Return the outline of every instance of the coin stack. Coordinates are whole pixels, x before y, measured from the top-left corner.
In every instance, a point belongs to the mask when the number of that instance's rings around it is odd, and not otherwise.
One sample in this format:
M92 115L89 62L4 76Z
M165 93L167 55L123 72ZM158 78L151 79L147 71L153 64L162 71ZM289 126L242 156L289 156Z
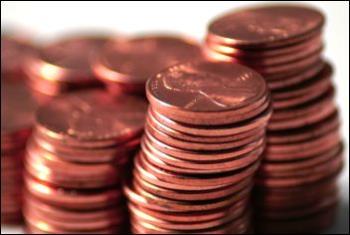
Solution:
M90 61L108 40L108 36L90 35L82 35L80 36L73 36L62 39L47 45L39 49L29 57L27 58L25 67L24 69L28 79L27 83L32 90L34 95L40 103L44 103L50 100L51 98L67 92L88 88L102 86L95 77L90 69Z
M135 158L133 176L133 181L126 184L124 189L129 201L129 210L131 214L131 228L134 233L195 233L199 234L212 233L245 233L251 231L249 204L250 193L253 183L253 177L260 163L260 157L265 145L265 129L271 113L270 98L266 83L260 75L245 66L201 61L197 61L176 65L164 70L151 78L146 85L147 96L150 104L146 121L145 133L141 142L141 150Z
M22 83L8 83L3 80L1 82L1 223L16 223L20 222L22 218L21 214L22 196L22 163L26 142L31 132L31 129L34 122L34 113L36 108L36 104L29 91Z
M95 58L92 64L92 68L96 75L107 87L111 94L116 96L122 93L126 93L135 94L143 96L145 93L145 85L148 78L161 70L178 63L202 57L200 46L194 40L185 38L180 36L170 35L149 35L132 38L125 40L115 40L105 45L105 46Z
M266 152L257 178L254 196L256 207L256 226L258 232L277 233L316 232L328 226L332 221L337 200L336 179L342 167L342 155L343 149L339 132L339 119L336 107L334 103L334 88L331 81L333 71L331 65L323 60L321 55L323 47L321 32L325 21L323 15L318 11L307 7L280 5L247 9L230 13L216 19L210 24L206 41L206 54L211 60L245 64L262 74L271 90L274 110L268 128Z
M25 174L24 181L25 185L23 214L26 222L28 233L104 233L127 232L128 226L128 216L122 193L121 184L128 162L135 153L139 145L142 132L147 105L144 100L136 97L125 96L118 100L113 99L100 90L91 90L76 92L56 98L40 108L36 115L36 124L33 135L27 146L25 161Z

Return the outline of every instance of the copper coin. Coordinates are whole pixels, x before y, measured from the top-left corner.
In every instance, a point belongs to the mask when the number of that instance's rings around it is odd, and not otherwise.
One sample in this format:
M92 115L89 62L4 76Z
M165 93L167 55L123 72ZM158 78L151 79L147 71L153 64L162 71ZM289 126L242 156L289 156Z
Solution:
M319 33L310 38L304 40L287 46L274 48L254 49L245 48L243 49L237 48L227 45L221 44L211 40L210 34L206 37L205 43L208 48L217 52L221 54L229 55L233 57L246 59L251 58L251 59L258 58L276 58L284 55L296 53L302 51L311 46L318 45L322 44L322 40L321 33Z
M320 30L324 23L324 18L321 13L314 9L303 6L291 5L276 5L272 6L264 6L253 8L244 9L236 12L232 12L218 18L210 24L208 30L211 35L215 35L215 39L226 44L233 45L237 47L275 47L294 43L303 39L314 32Z
M265 179L260 178L257 180L257 184L262 185L269 187L289 187L294 186L311 184L331 176L340 172L343 166L343 161L342 157L338 157L330 161L327 165L323 165L317 169L315 169L315 172L311 174L305 176L289 178L263 178Z
M160 122L155 118L151 115L147 115L146 122L153 127L162 132L168 135L181 140L186 141L192 142L209 143L219 143L239 140L250 136L254 135L264 129L264 127L253 129L252 130L233 135L223 136L217 136L213 137L207 136L200 136L189 134L179 131L167 126L162 122Z
M286 131L270 131L267 139L268 143L273 144L286 144L300 142L319 137L325 134L334 130L339 129L340 125L339 115L338 112L334 112L329 116L322 120L313 124L303 127Z
M206 162L187 161L175 158L166 154L155 154L150 151L146 148L143 148L143 153L141 153L149 162L153 164L161 167L167 170L175 172L182 174L204 174L221 173L230 171L235 170L246 167L252 164L260 159L260 156L264 149L259 149L256 151L246 155L241 158L234 159L221 162Z
M147 80L150 76L163 69L180 62L201 58L201 51L199 46L194 40L172 35L152 35L150 36L142 36L124 40L117 40L106 45L104 50L102 51L93 64L93 68L96 74L102 81L106 81L110 83L115 83L131 87L134 86L136 91L144 93L144 86ZM152 63L148 63L148 61L152 61Z
M302 233L309 232L311 233L320 232L331 225L335 218L336 210L336 205L317 214L313 215L307 217L294 220L272 220L264 219L266 220L261 219L257 220L258 224L257 225L257 231L265 233L282 233L286 231L289 233Z
M2 81L1 86L1 139L6 138L5 136L16 136L15 139L19 137L27 138L27 133L32 127L34 123L34 113L37 107L36 103L31 96L28 89L25 85L21 83L10 84Z
M66 231L76 231L80 232L89 231L97 231L113 227L119 225L124 222L124 219L119 216L112 218L106 218L105 220L83 221L73 221L65 219L61 220L57 218L52 218L46 214L32 207L27 204L25 204L23 211L25 216L26 220L35 218L46 222L54 227L59 228Z
M309 158L320 154L339 145L341 142L341 138L338 130L336 130L320 138L316 139L310 144L311 148L306 148L305 147L303 151L281 152L267 151L266 159L269 160L280 161L284 161ZM303 148L301 144L300 150ZM303 146L307 146L307 142L306 144ZM286 149L288 149L288 146L286 146ZM314 145L313 147L311 146Z
M112 218L117 217L123 216L125 213L125 208L121 206L114 206L109 208L105 208L101 210L98 210L81 212L74 210L66 210L59 207L52 206L33 197L28 194L26 194L24 198L26 207L30 210L37 211L50 217L51 218L55 218L59 220L66 220L71 222L78 221L76 222L83 221L87 222L90 221L101 221Z
M65 144L79 147L84 146L90 147L99 146L106 146L127 141L142 133L144 123L146 104L142 99L125 95L122 99L114 99L101 91L86 91L64 96L56 99L40 108L37 114L37 125L40 132L54 140L66 142Z
M227 213L226 216L216 220L207 221L203 222L190 222L192 223L184 222L177 222L175 223L171 221L167 221L162 218L158 218L153 216L146 212L145 212L140 208L138 208L130 204L129 209L131 213L131 216L139 221L143 221L147 223L150 223L163 229L178 230L192 232L190 231L197 230L206 229L222 225L235 219L242 214L244 210L236 210L235 213Z
M175 200L194 201L203 201L226 197L240 191L244 188L250 188L252 185L252 178L247 178L236 184L230 185L222 188L218 188L211 190L193 191L181 189L181 190L174 189L170 189L163 187L158 186L149 182L141 177L138 172L134 172L134 183L140 185L142 188L150 193L166 198Z
M179 122L173 120L159 113L158 113L151 109L149 109L148 114L153 116L155 118L160 122L162 122L169 127L178 131L193 135L205 136L209 137L224 136L239 134L243 132L250 131L253 129L264 127L267 123L271 116L272 109L271 110L271 106L262 113L256 117L239 123L217 126L208 126L200 125L202 126L186 124Z
M102 164L86 165L63 161L58 156L45 152L41 152L39 148L29 145L27 149L27 153L25 161L26 170L33 176L45 182L58 186L70 188L94 188L111 186L120 182L121 172L114 165L101 163Z
M153 151L160 152L167 154L176 158L185 160L210 161L216 161L229 159L233 159L239 157L265 145L265 140L261 139L257 141L250 144L245 145L241 147L220 151L222 150L216 151L190 151L172 147L164 144L156 139L150 135L144 135L143 142L147 147Z
M117 204L121 196L121 191L114 189L88 190L79 190L67 189L56 187L50 186L46 184L40 182L34 179L27 174L25 177L25 183L26 189L30 194L47 203L69 209L86 210L96 209L103 208L110 205Z
M238 202L227 208L223 209L219 209L206 212L192 212L188 213L184 212L183 213L179 212L165 212L152 210L145 207L138 206L131 203L130 202L129 207L136 208L144 213L146 213L151 216L162 220L176 223L180 222L184 223L195 223L206 222L219 219L224 217L231 213L240 215L247 207L247 200L243 200Z
M266 172L276 173L280 172L282 174L285 172L290 172L294 171L297 172L298 170L313 167L318 164L329 160L341 154L343 151L344 146L341 144L331 149L314 157L309 159L305 159L301 161L295 161L283 163L271 162L265 161L260 168L259 171L263 173Z
M61 39L44 47L38 51L38 53L29 60L26 68L29 75L45 80L72 83L85 83L96 84L97 82L90 69L90 60L102 47L108 39L108 37L96 35L83 35L75 37L74 36Z
M321 71L324 66L324 62L322 60L318 60L317 62L304 69L301 71L294 72L290 74L287 73L273 76L265 76L266 81L267 79L268 86L272 91L280 89L287 89L292 86L296 85L309 80L313 78L315 76Z
M194 202L182 201L166 199L160 197L156 195L151 194L136 186L136 188L130 188L130 186L125 186L124 191L127 196L129 200L135 204L154 210L168 212L197 212L217 209L226 207L231 205L241 200L246 197L249 193L251 189L244 189L236 194L231 195L225 198L222 198L218 200L205 201L197 202L199 203Z
M149 135L151 135L155 138L167 145L177 148L189 150L201 151L220 150L224 150L242 146L257 141L265 136L265 130L262 130L253 136L247 137L243 139L230 142L215 143L211 144L212 143L206 143L194 142L184 141L174 138L163 133L151 126L153 125L146 124L145 128L145 132Z
M78 163L103 163L112 162L117 165L123 165L138 147L140 143L140 139L138 138L127 142L121 145L113 146L110 147L93 149L73 148L69 147L52 142L48 139L44 140L44 138L38 135L34 132L33 138L29 141L29 145L34 145L41 149L41 151L48 152L57 156L66 161Z
M216 63L201 61L187 63L173 66L156 75L149 80L146 90L148 98L152 106L157 108L158 111L167 115L183 116L200 118L200 116L211 117L215 114L222 113L233 111L250 105L257 101L267 93L266 84L260 75L246 67L238 65L234 65L226 63ZM199 119L197 124L208 124L206 123L201 123ZM216 123L220 125L226 123Z
M148 162L146 158L142 157L142 155L138 155L136 158L136 165L141 164L148 173L152 174L159 178L162 181L170 183L177 184L189 187L203 187L204 190L206 186L207 187L216 187L219 185L227 185L237 183L247 177L253 174L257 169L259 165L259 161L243 169L238 170L233 172L227 172L220 174L215 174L203 176L199 176L194 174L193 175L187 174L189 175L179 175L173 172L168 171L163 169Z

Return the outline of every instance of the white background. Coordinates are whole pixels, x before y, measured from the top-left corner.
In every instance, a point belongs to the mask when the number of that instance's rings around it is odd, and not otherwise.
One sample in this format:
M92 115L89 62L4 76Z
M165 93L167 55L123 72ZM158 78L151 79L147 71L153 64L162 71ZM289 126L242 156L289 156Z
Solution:
M65 33L80 31L94 30L126 34L167 31L185 34L201 40L205 35L208 22L218 15L229 10L239 7L253 5L257 2L221 2L217 1L213 2L11 2L1 1L1 27L2 31L14 28L23 30L31 35L33 39L41 41L51 40ZM342 2L306 2L320 9L327 16L327 22L324 34L326 45L325 55L335 66L334 82L337 88L337 102L341 111L343 123L343 134L347 148L345 156L347 164L341 178L342 201L341 208L341 215L336 226L331 232L349 233L349 226L347 221L349 217L349 168L348 164L349 154L348 150L349 136L349 4L346 0ZM1 227L1 233L20 232L18 228Z

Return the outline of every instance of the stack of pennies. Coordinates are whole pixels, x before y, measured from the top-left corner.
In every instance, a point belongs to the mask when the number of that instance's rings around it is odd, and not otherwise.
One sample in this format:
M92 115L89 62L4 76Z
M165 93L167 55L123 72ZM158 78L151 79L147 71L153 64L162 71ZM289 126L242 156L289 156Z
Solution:
M122 193L121 183L129 161L138 149L143 128L147 104L142 98L125 96L118 100L113 99L102 90L86 90L57 97L41 107L36 114L36 125L27 147L25 159L25 173L24 180L25 186L23 211L28 233L106 233L127 232L128 226L128 216Z
M161 70L178 63L195 59L202 57L200 46L194 40L179 36L171 35L149 35L131 38L126 40L115 40L105 45L105 46L95 58L92 63L92 68L96 75L107 87L111 94L116 96L125 93L134 94L143 96L145 93L145 85L148 78Z
M35 53L35 48L28 39L19 36L13 35L5 35L7 34L1 36L1 80L5 79L8 81L14 81L16 82L25 80L24 66L26 59L34 53Z
M206 41L206 55L210 60L244 64L254 69L264 77L271 91L274 111L268 126L267 143L266 152L256 182L254 195L256 207L256 227L258 232L275 233L317 232L330 225L334 215L335 206L337 202L336 180L343 163L342 157L343 149L339 132L339 118L334 99L335 92L331 79L333 72L332 66L323 60L321 55L323 47L321 32L324 24L324 16L318 11L307 7L287 5L271 5L263 7L252 8L230 13L216 19L210 24Z
M108 37L104 35L81 35L79 36L75 36L67 37L51 43L40 48L27 59L25 67L25 72L28 77L27 83L32 90L34 95L40 103L44 103L50 100L51 98L67 92L89 88L94 88L101 85L92 72L90 68L90 61L103 46L108 41Z
M141 142L141 149L134 161L133 181L126 184L124 190L128 198L131 224L131 228L134 233L156 234L161 233L194 233L198 234L215 233L251 233L251 223L249 198L255 174L260 162L260 158L265 146L265 131L271 112L270 97L266 83L260 75L245 66L210 62L201 60L172 66L153 76L146 85L147 97L150 103L145 128L145 133Z
M34 122L34 113L36 109L36 104L29 91L23 83L9 83L2 79L1 84L1 223L14 223L21 222L22 188L22 169L23 157L25 150L25 145L30 134L32 126Z

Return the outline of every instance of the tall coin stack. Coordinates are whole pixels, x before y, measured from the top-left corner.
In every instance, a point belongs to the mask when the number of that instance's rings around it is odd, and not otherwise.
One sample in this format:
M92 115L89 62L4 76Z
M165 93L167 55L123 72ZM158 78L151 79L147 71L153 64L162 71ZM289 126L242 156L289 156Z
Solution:
M39 48L36 53L32 53L30 57L27 58L24 70L28 78L27 83L32 90L33 96L41 103L47 103L51 98L67 92L79 90L93 87L102 86L93 74L90 68L90 61L108 40L108 37L101 35L81 35L79 36L73 36L62 39Z
M22 221L21 209L22 203L22 179L23 159L26 143L31 131L34 121L34 113L36 109L36 104L29 91L24 84L8 82L5 79L1 81L1 223L16 223Z
M258 232L277 233L316 232L328 226L332 222L337 198L336 180L343 163L342 157L343 149L339 132L339 119L337 109L334 103L334 88L331 81L333 71L331 65L323 60L321 55L323 48L321 32L325 21L323 15L316 10L301 6L277 5L247 9L230 13L216 19L210 24L206 41L206 56L213 60L244 64L254 69L264 77L271 91L274 111L268 126L267 146L261 168L258 175L254 194L256 209L256 227Z
M96 75L107 87L111 94L116 95L125 93L141 95L142 97L145 93L145 85L149 77L161 70L177 63L200 58L202 55L200 47L194 40L174 35L160 35L157 34L153 35L141 36L128 39L112 41L105 46L95 58L92 63L92 68Z
M145 133L141 142L141 150L135 158L133 176L133 181L126 184L124 190L128 198L131 221L131 228L134 233L200 233L246 233L251 231L249 200L254 175L260 163L260 157L265 145L265 129L271 113L270 98L266 83L260 75L245 66L201 61L197 61L176 65L162 71L149 80L146 87L147 96L150 104L146 120Z
M116 100L106 95L104 91L94 90L77 92L54 99L39 109L36 116L36 126L32 137L28 144L25 159L25 185L24 206L23 210L28 232L35 233L106 233L127 232L128 218L121 187L124 172L128 162L138 148L143 129L147 103L142 99L126 96Z

